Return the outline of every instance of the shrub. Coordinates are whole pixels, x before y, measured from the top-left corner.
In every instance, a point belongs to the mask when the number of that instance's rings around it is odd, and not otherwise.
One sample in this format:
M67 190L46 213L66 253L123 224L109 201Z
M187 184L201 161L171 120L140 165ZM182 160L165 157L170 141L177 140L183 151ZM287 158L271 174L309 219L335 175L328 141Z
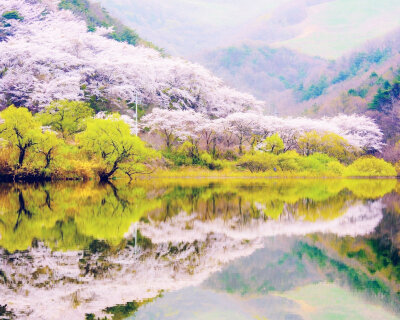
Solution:
M326 164L320 161L319 160L318 158L311 156L307 157L302 157L299 162L300 162L301 167L302 171L317 172L322 172L326 170Z
M380 159L373 157L363 157L358 159L348 166L344 172L344 175L349 176L396 176L397 174L395 167L391 164L382 159Z
M182 145L175 149L168 149L162 153L164 157L172 162L174 166L187 166L197 164L199 164L200 161L198 153L197 147L190 142L186 140Z
M224 159L232 161L236 161L238 158L236 154L231 150L227 150L223 156Z
M189 141L185 141L182 145L177 148L177 153L182 154L189 158L195 159L194 163L199 158L199 154L197 146Z
M284 171L298 171L302 168L301 167L300 163L301 159L300 155L295 151L289 151L287 152L282 154L277 157L278 166Z
M244 168L248 169L252 172L261 172L276 169L278 166L278 162L277 157L271 154L264 153L256 152L252 154L246 154L240 158L237 165Z
M327 169L330 173L331 172L336 175L342 175L346 168L344 165L337 161L332 161L327 164Z
M322 153L335 158L342 162L348 163L352 161L355 157L356 149L349 144L345 139L338 135L334 133L329 133L321 134L315 131L310 131L302 135L298 140L298 145L300 150L303 155L310 155L314 153Z
M200 156L201 164L202 162L203 166L207 166L210 170L219 170L223 169L223 162L220 160L214 160L212 156L208 153L207 152L203 152Z
M335 171L339 170L339 168L344 168L336 158L332 158L326 154L316 153L312 155L307 157L301 157L300 162L301 166L304 171L317 172L322 172L331 171L331 169L335 168ZM339 173L340 172L333 172L335 173Z
M168 150L164 151L163 156L168 160L172 161L173 165L178 167L181 166L188 166L195 165L208 168L211 170L221 170L224 166L223 161L219 160L215 160L209 153L205 152L199 153L197 147L190 142L188 140L178 148L174 150Z
M319 161L321 163L325 165L326 165L332 162L337 162L337 159L330 156L326 154L320 153L314 153L313 155L309 156L309 158L315 159Z
M164 151L163 154L164 158L171 161L174 166L192 165L192 159L181 153L177 152L173 150L166 150L168 151Z

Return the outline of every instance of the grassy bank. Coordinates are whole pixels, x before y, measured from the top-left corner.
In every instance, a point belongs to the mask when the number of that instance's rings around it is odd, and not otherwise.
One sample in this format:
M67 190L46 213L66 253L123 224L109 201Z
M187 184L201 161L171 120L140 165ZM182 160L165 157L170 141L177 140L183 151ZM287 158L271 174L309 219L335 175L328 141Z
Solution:
M330 172L323 172L319 173L303 171L301 172L294 172L284 171L276 172L272 171L260 172L238 171L232 171L228 169L218 171L214 171L201 168L182 168L177 170L157 170L153 173L149 175L138 175L139 178L181 178L396 178L400 176L394 175L340 175Z

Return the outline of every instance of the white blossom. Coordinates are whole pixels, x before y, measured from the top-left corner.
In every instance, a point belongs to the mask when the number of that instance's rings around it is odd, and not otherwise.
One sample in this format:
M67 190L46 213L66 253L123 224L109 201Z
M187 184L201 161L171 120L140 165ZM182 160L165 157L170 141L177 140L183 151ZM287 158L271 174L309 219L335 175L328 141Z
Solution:
M21 21L17 20L9 20L11 26L6 28L10 36L0 45L0 71L4 71L4 76L0 78L0 107L5 107L10 103L39 109L54 100L62 99L81 100L90 95L107 99L109 104L121 108L134 101L136 93L144 104L177 109L193 109L200 112L216 116L225 116L233 112L263 108L263 103L255 99L250 95L238 92L225 86L222 81L200 65L188 62L179 58L164 57L158 52L150 48L136 47L104 37L110 30L102 28L94 32L87 32L86 24L70 12L63 10L54 10L37 0L0 0L0 12L16 10L25 18Z
M354 147L368 151L381 149L383 136L382 132L372 119L365 116L355 115L340 115L331 118L313 119L301 117L295 118L291 117L283 118L268 116L252 112L237 112L222 118L212 120L204 116L200 116L193 111L167 110L156 108L142 119L142 127L149 127L151 131L161 132L166 136L174 136L179 138L201 136L205 139L207 147L213 137L217 137L226 144L228 148L236 142L241 146L244 142L249 140L252 136L256 135L263 139L277 132L285 143L285 150L296 148L298 138L306 132L315 131L322 133L334 133L344 138Z

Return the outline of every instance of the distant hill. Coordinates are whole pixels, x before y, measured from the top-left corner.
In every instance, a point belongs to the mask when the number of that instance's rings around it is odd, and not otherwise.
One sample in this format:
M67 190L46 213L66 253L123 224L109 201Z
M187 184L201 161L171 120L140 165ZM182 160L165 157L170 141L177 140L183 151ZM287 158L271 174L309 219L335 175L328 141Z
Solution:
M254 0L250 7L247 1L175 0L165 1L149 0L144 3L138 0L100 0L105 7L149 39L164 47L166 51L200 63L222 78L235 88L249 92L266 102L266 112L284 115L303 114L326 114L364 112L380 84L369 85L369 77L373 71L383 79L389 80L394 77L394 71L398 66L399 32L400 1L395 0L367 1L351 0L344 1L338 0Z
M281 114L316 114L329 115L341 112L350 113L364 111L379 87L385 80L391 80L400 66L400 30L392 33L386 38L377 40L335 61L305 55L286 48L256 47L244 45L240 47L232 47L211 51L196 58L204 65L235 87L242 88L267 102L267 112L277 112Z
M384 35L399 26L400 4L397 0L252 0L250 4L248 0L170 0L166 1L154 0L100 0L101 4L126 24L136 29L141 35L163 47L170 53L188 58L205 51L233 46L239 47L244 43L257 47L286 47L305 54L324 57L328 59L335 59L355 49L367 41Z
M201 63L224 79L230 84L237 88L241 88L268 102L266 112L285 114L294 114L299 113L299 109L298 102L311 99L315 96L322 94L325 88L325 80L326 75L322 75L322 71L328 70L331 63L325 59L307 56L285 48L272 48L267 46L257 47L246 45L239 47L231 47L212 51L195 58ZM314 85L315 89L309 88Z

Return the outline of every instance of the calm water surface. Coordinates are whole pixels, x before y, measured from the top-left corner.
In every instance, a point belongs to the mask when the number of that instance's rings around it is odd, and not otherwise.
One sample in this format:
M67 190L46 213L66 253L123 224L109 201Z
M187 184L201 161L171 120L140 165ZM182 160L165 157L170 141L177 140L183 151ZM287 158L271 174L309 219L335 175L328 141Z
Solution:
M400 319L400 182L393 180L294 179L158 180L154 179L127 184L65 183L52 183L36 185L20 184L0 184L0 319L136 319L258 319Z

